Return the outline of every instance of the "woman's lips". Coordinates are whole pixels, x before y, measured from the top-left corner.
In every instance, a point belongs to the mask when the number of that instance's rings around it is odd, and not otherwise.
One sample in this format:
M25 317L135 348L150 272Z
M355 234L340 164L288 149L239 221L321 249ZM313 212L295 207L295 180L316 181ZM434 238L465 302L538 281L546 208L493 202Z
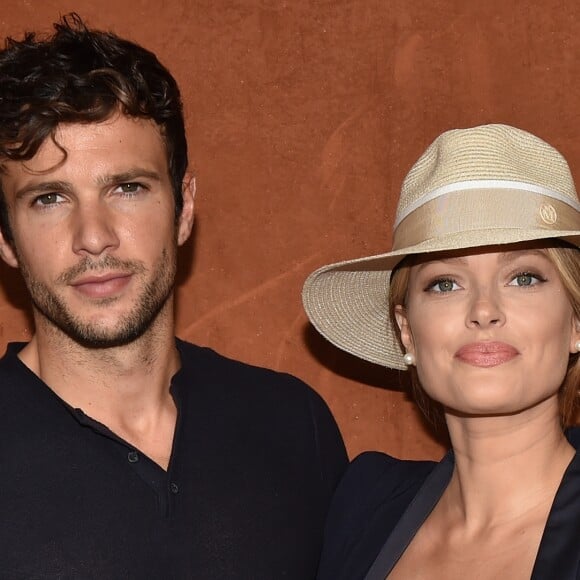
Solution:
M90 298L108 298L113 296L122 290L130 282L131 274L125 273L118 273L101 276L95 276L85 277L75 281L72 286L82 294Z
M514 347L508 344L501 342L478 342L468 344L462 347L455 353L455 357L461 361L470 365L480 367L493 367L507 362L519 355L519 351Z

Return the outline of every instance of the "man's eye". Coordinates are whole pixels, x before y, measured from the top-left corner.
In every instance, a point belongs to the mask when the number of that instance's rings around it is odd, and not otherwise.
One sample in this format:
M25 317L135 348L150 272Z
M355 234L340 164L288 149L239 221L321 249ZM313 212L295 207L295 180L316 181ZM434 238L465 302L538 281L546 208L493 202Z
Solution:
M48 206L57 204L62 202L64 198L60 194L56 193L48 193L37 196L33 201L33 205L40 206Z
M140 192L146 188L143 185L143 184L135 182L131 182L129 183L125 183L121 184L117 187L117 191L122 194L130 196Z
M453 291L458 289L459 285L453 280L448 278L444 278L435 280L426 287L426 291L438 293L444 293Z

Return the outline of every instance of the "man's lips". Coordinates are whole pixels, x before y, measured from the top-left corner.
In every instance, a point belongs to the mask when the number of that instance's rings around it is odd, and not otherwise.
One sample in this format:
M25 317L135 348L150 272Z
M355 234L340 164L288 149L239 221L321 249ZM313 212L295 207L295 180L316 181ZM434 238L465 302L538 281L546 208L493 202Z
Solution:
M519 355L519 351L514 347L506 343L500 342L478 342L465 345L458 350L455 354L455 358L463 362L474 366L483 367L493 367L507 362Z
M124 272L120 273L113 273L105 274L100 276L94 275L82 277L69 284L82 294L91 298L104 298L112 296L122 290L130 281L132 274Z

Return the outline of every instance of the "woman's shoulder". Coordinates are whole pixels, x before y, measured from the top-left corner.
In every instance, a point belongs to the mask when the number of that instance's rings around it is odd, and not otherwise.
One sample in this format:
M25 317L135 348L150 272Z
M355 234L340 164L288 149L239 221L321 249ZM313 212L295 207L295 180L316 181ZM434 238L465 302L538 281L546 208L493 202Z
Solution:
M378 452L364 452L355 458L348 467L334 495L331 510L341 520L366 519L367 514L395 500L398 507L405 498L410 501L427 476L437 463L430 461L421 461L401 460L386 454Z
M344 485L349 485L371 484L379 479L386 478L392 484L400 483L400 480L407 481L417 479L423 480L434 467L437 463L433 461L402 460L381 452L368 451L360 454L351 462L343 479Z
M358 578L362 569L367 570L374 558L425 480L435 466L436 462L401 460L379 452L365 452L354 459L347 469L335 493L327 520L324 545L319 578Z
M570 443L578 450L580 450L580 427L576 426L575 427L571 427L566 431L566 435Z

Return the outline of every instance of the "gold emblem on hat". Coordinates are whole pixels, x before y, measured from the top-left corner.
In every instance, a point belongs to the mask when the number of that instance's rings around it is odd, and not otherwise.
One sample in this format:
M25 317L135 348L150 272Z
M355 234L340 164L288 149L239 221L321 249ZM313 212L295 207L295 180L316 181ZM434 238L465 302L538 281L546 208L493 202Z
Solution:
M554 224L557 220L558 215L556 210L551 204L547 203L543 203L540 207L539 211L542 221L547 224L550 225Z

